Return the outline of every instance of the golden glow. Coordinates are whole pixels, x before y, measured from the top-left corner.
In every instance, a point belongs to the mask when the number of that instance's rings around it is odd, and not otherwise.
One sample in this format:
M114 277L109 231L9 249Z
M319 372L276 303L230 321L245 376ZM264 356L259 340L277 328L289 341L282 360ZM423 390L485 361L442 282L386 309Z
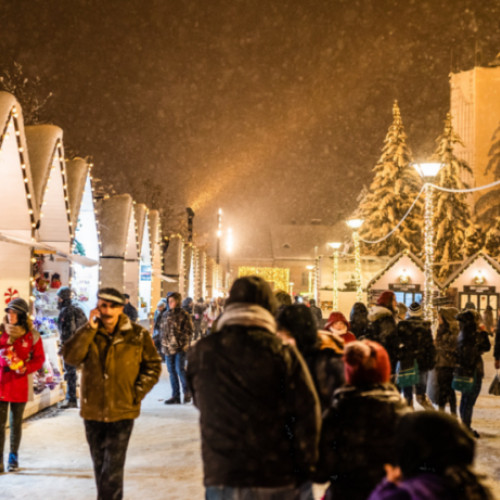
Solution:
M290 270L287 268L263 267L242 266L238 268L238 277L249 276L258 276L273 284L275 290L282 290L286 291L289 290L290 282Z

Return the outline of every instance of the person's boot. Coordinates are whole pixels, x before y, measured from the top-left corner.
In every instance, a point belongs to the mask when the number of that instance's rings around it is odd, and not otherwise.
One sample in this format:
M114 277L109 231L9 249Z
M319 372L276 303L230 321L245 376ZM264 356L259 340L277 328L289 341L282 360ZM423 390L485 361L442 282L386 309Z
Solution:
M58 407L61 409L78 408L78 405L76 400L67 400L67 399L60 403Z
M164 402L164 404L170 405L175 404L180 404L180 397L178 396L176 397L172 397Z
M19 468L18 460L18 456L17 453L11 453L9 454L8 467L8 471L10 472L14 472L18 470Z
M184 404L187 404L191 402L192 401L192 397L191 394L184 394Z
M431 402L428 398L426 394L422 395L417 395L416 398L418 403L426 410L435 410L435 409Z
M2 459L0 461L0 474L5 472L4 462L3 461L3 456Z

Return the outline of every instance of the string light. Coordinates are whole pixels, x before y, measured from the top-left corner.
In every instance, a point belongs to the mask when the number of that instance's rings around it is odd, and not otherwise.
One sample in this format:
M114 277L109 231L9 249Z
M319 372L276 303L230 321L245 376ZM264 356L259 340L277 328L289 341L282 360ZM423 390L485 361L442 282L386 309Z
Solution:
M277 290L283 290L285 291L289 289L290 270L288 268L266 267L262 267L242 266L238 268L238 277L249 276L254 275L259 276L270 283L274 283L274 288Z
M434 285L433 275L434 257L434 243L433 214L433 193L432 186L426 182L425 187L424 229L424 251L425 255L424 268L424 283L423 300L424 318L427 320L432 320L433 293Z

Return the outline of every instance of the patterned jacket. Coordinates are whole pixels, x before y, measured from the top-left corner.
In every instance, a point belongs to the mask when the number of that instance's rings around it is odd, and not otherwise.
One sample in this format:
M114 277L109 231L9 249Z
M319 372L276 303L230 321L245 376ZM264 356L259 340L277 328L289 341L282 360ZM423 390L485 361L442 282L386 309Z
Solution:
M190 314L181 308L179 307L163 313L160 322L160 330L162 338L162 348L164 354L169 355L173 355L180 352L186 352L190 345L194 330L192 319Z
M77 329L86 324L87 318L82 309L72 304L71 300L65 300L62 304L60 312L57 321L60 337L61 344L63 344L75 333Z

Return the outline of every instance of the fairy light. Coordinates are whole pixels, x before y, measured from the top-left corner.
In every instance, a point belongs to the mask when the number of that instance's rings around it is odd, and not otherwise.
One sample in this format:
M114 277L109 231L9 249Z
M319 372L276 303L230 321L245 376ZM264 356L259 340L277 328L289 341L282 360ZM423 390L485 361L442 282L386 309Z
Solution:
M339 307L338 296L338 271L339 253L339 249L341 246L341 242L332 242L328 244L333 250L333 292L332 305L333 311L338 311Z
M433 241L434 237L433 218L433 191L431 185L426 182L425 189L424 229L424 250L425 254L424 269L424 284L423 299L424 317L427 321L432 319L432 313L433 299L432 295L434 286L433 274L434 258L434 245Z
M363 223L363 219L349 219L346 223L353 231L352 235L354 246L355 270L356 294L356 299L359 303L363 301L362 276L361 262L360 245L360 239L358 230L360 229Z

